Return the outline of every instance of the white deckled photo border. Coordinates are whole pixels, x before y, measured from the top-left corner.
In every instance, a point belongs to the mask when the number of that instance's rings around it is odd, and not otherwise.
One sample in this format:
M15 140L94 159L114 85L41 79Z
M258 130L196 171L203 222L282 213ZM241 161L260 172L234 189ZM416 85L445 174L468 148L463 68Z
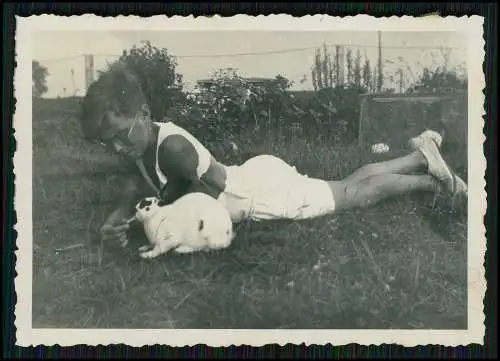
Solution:
M484 220L487 204L485 186L486 159L483 153L484 101L485 76L482 69L485 56L483 32L483 18L478 16L462 17L441 17L436 15L420 17L411 16L378 18L366 15L339 17L322 15L295 17L288 15L215 17L200 17L160 16L146 17L130 16L102 17L90 15L70 16L42 15L16 19L16 66L14 80L14 89L16 104L13 125L17 148L14 155L15 191L14 205L17 216L15 227L17 238L15 291L17 295L15 310L16 344L20 346L53 345L70 346L78 344L98 345L123 344L134 346L161 344L172 346L187 346L202 344L212 346L284 344L325 344L342 345L353 343L364 345L396 344L407 346L434 344L452 346L484 343L485 325L483 301L486 289L484 262L486 244ZM318 31L458 31L464 33L464 43L467 47L468 75L468 234L468 328L464 330L297 330L262 330L130 329L32 329L32 262L33 242L32 197L32 126L26 120L32 118L31 75L32 47L33 33L42 30L87 30L160 30L164 31L225 30L269 31L273 30Z

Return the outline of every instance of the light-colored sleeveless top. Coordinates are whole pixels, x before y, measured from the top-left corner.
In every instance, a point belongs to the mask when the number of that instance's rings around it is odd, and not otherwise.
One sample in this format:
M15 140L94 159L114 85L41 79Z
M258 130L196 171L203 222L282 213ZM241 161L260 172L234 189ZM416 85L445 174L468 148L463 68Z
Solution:
M217 199L226 207L233 221L239 221L248 216L251 200L251 192L246 187L242 187L245 183L239 174L239 166L226 166L222 165L226 170L226 186ZM197 139L186 130L178 126L171 122L165 123L155 123L159 128L156 154L155 169L162 189L167 184L168 180L166 175L161 171L158 161L158 149L163 140L170 135L180 135L186 138L194 147L197 153L198 157L197 175L199 179L207 172L211 164L212 155Z
M233 222L238 222L246 218L251 218L256 220L271 219L302 219L315 217L331 212L335 209L335 203L328 183L322 180L310 178L297 172L296 168L289 165L281 159L271 155L261 155L252 158L240 165L224 166L226 174L226 182L225 187L218 197L218 201L222 203L229 213ZM192 135L187 131L171 122L166 123L156 123L159 127L155 169L162 188L167 184L168 179L161 171L158 162L158 149L163 140L170 135L180 135L187 139L194 147L198 156L197 176L199 180L209 170L212 159L211 153Z
M196 151L198 156L197 175L199 179L209 169L212 157L209 151L193 136L187 131L171 122L165 123L155 123L159 128L156 156L155 169L162 189L167 184L168 180L166 175L160 170L158 159L158 153L159 147L165 138L171 135L180 135L187 139L192 144Z

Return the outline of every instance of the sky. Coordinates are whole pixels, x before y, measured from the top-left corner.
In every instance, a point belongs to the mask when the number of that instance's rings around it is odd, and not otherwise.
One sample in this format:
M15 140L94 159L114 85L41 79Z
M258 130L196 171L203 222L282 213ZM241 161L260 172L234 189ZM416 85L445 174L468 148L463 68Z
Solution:
M177 57L177 71L183 75L187 90L191 89L197 80L208 78L216 70L229 67L237 69L240 75L254 77L274 77L279 74L294 82L293 89L300 90L308 90L313 88L310 75L316 48L326 44L332 46L328 48L333 54L335 45L344 45L355 53L358 48L362 57L368 58L373 66L377 60L378 33L373 31L344 32L338 31L332 32L252 31L123 31L40 31L33 36L33 59L38 61L48 69L49 73L47 80L48 90L44 97L53 97L69 95L85 95L84 66L84 54L94 54L95 71L105 68L106 63L117 59L124 49L129 49L134 45L141 46L141 41L149 40L153 46L168 49L169 53ZM382 55L387 73L394 73L399 66L399 58L403 58L413 73L413 78L417 77L423 66L435 66L444 63L443 51L439 48L451 48L449 55L448 66L453 67L465 63L466 52L464 48L463 34L456 32L400 32L385 32L381 33ZM282 52L268 54L237 56L217 56L220 55L263 52ZM409 73L407 82L411 82L411 71Z

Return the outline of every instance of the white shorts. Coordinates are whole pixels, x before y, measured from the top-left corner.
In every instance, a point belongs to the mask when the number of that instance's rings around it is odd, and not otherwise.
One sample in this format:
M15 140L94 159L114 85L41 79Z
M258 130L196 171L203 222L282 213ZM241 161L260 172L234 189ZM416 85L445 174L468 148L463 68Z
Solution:
M227 166L227 176L225 192L220 195L219 199L227 208L233 221L238 222L245 218L250 218L254 220L302 219L318 217L334 211L335 203L331 190L326 181L310 178L297 172L296 168L289 165L279 158L268 155L261 155L253 158L239 166Z

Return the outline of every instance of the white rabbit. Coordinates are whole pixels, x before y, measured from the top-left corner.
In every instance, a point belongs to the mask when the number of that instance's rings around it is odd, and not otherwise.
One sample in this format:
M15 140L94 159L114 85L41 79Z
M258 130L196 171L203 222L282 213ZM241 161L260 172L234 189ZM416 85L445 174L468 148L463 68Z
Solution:
M146 235L151 245L139 247L139 251L142 258L154 258L173 249L178 253L188 253L196 251L225 248L229 247L235 235L229 213L223 205L215 199L203 193L196 192L185 195L169 205L160 206L158 198L154 197L143 198L136 206L135 219L143 224Z

